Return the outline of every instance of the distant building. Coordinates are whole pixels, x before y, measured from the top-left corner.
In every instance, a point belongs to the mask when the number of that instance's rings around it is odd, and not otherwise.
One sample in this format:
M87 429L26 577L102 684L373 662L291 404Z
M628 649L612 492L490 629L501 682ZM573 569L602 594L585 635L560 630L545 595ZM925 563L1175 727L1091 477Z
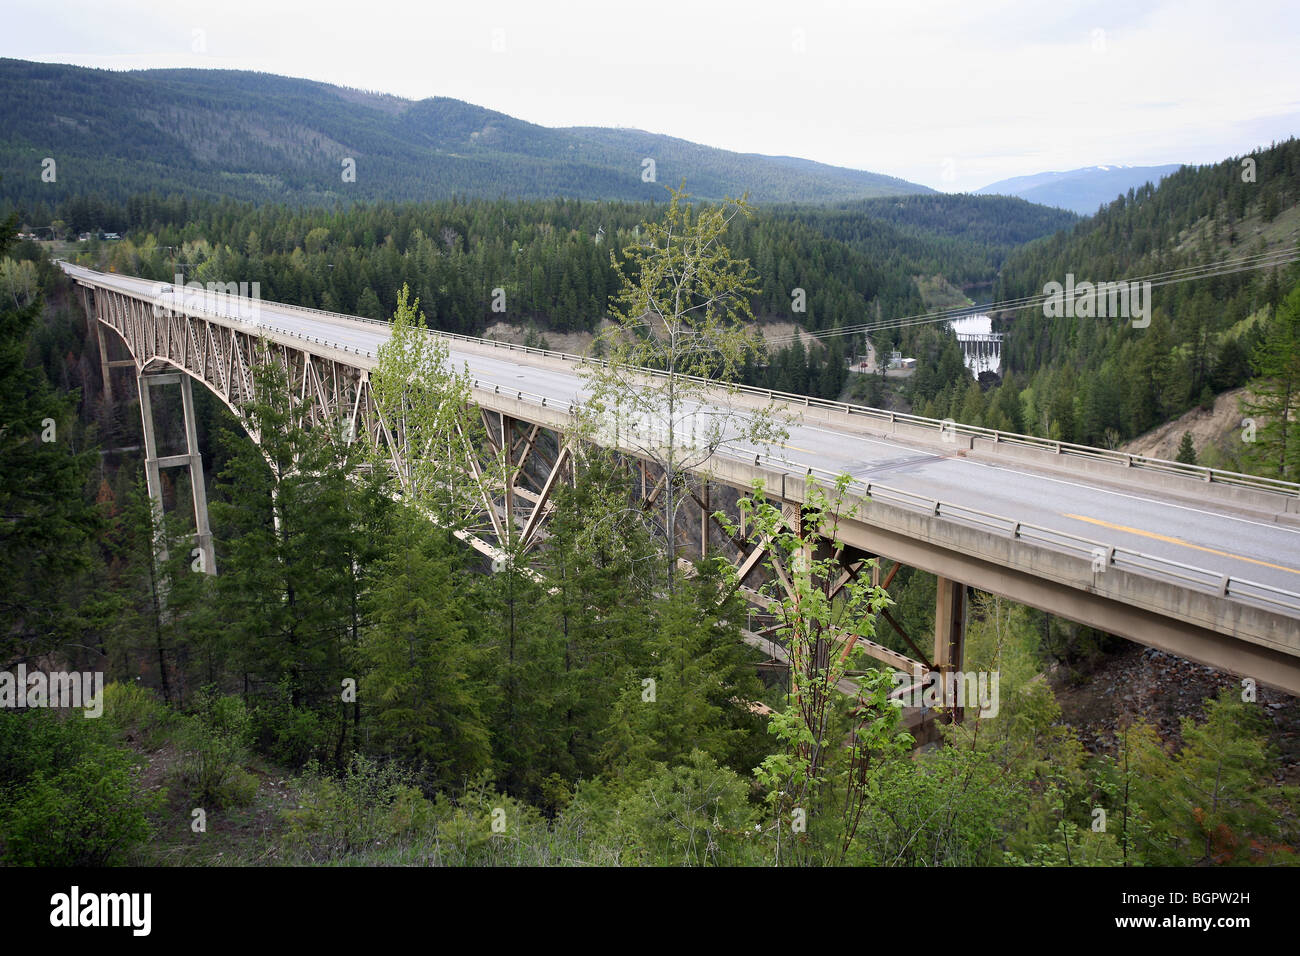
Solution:
M904 369L915 369L917 364L916 358L907 357L909 358L901 358L901 367Z

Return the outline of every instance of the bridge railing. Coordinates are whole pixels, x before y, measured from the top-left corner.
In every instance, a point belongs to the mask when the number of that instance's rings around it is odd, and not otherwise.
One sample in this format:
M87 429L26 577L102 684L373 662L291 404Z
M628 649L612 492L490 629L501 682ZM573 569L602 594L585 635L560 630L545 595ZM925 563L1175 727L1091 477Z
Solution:
M1203 591L1238 600L1271 606L1294 615L1300 615L1300 593L1229 575L1126 547L1113 545L1090 538L927 496L871 480L851 478L848 487L874 500L878 498L930 516L980 527L1055 550L1078 555L1093 562L1099 571L1109 567L1122 567L1141 573L1179 581ZM841 477L837 472L808 466L776 455L754 454L753 463L757 468L764 464L797 477L811 477L831 486ZM559 402L536 393L474 379L474 387L544 407L561 408L572 414L575 410L571 403Z
M1061 457L1105 461L1127 468L1134 468L1206 482L1242 487L1300 498L1300 484L1198 465L1193 465L1141 455L919 416L850 403L690 376L680 374L680 378L795 406L814 407L884 423L908 425L934 431L937 436L950 435L984 439L993 443L1037 449ZM610 365L603 359L586 358L570 353L432 329L425 329L431 336L519 353L539 356L577 365L584 363ZM321 316L331 320L391 327L391 321L349 315L282 303L272 303L276 308ZM373 351L314 340L319 343L375 358ZM652 369L639 369L644 374L665 378L667 373ZM267 325L280 332L311 340L308 336Z
M1135 468L1207 482L1246 487L1300 498L1300 484L1198 465L1194 465L1147 456L925 417L832 400L690 376L680 375L681 378L796 406L814 407L891 424L900 423L933 430L938 435L958 435L985 439L995 444L1006 444L1039 449L1061 457L1074 457L1107 461L1126 468ZM570 353L438 330L427 329L428 334L449 340L487 346L512 352L539 356L574 364L611 364L602 359L586 358ZM286 306L291 309L314 313L334 319L352 320L380 326L392 326L390 321L349 316L296 306ZM644 374L665 378L668 373L652 369L639 369Z
M871 480L851 479L849 487L860 491L874 500L878 498L931 516L981 527L1054 549L1080 555L1093 562L1099 571L1107 567L1123 567L1140 572L1178 580L1204 591L1235 599L1262 603L1300 616L1300 593L1260 583L1126 547L1113 545L1090 538L927 496ZM809 467L775 455L755 455L755 465L764 460L796 475L806 475L832 486L841 476L829 470Z

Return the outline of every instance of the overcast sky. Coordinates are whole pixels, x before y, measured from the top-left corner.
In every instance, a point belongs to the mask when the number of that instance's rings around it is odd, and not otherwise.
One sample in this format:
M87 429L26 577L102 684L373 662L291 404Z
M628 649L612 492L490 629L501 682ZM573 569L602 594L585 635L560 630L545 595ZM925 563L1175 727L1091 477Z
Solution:
M1300 132L1300 4L1293 0L1237 2L1073 2L1069 0L968 0L964 2L805 0L800 2L625 0L459 0L360 0L281 3L272 0L45 0L5 7L0 45L2 56L119 69L179 66L261 70L416 98L452 96L546 126L590 125L635 127L737 151L790 155L889 174L945 190L968 190L1011 176L1109 163L1213 162Z

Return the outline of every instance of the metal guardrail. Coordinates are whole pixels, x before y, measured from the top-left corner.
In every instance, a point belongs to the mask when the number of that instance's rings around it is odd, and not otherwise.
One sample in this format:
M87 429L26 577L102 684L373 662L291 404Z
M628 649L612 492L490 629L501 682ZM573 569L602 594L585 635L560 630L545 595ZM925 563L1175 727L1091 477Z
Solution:
M889 499L929 515L1003 531L1016 540L1024 539L1118 567L1121 560L1134 570L1174 578L1227 598L1265 603L1300 615L1300 593L1243 579L1128 548L1108 544L1070 533L918 494L872 481L854 478L849 484L872 498ZM1134 467L1169 466L1176 471L1204 472L1206 481L1242 478L1260 487L1285 486L1290 494L1300 494L1300 485L1175 463L969 426L956 426L968 433L1051 448L1058 454L1094 453L1119 459ZM681 376L699 382L768 397L769 401L793 399L793 403L831 408L854 414L871 414L889 419L936 426L942 431L950 428L953 423L745 386L736 386L691 376ZM428 329L429 335L576 362L595 361L566 353ZM835 483L840 474L771 455L755 454L755 467L765 460L795 474ZM546 396L473 378L473 386L516 397L542 407L556 407ZM318 314L334 319L390 326L390 322L274 303L277 307ZM301 339L374 357L371 351L324 343L319 339L259 322L259 326ZM662 377L668 373L648 369L640 371ZM229 320L230 316L194 309ZM563 406L571 413L574 405Z
M679 374L680 379L714 386L795 406L820 408L891 423L900 423L932 429L939 435L952 434L986 439L995 444L1010 444L1039 449L1057 455L1107 461L1126 468L1137 468L1185 477L1205 482L1246 487L1300 498L1300 484L1107 449L902 413L860 405ZM554 359L574 364L610 365L606 361L554 350L521 345L476 336L426 329L427 334L441 338ZM327 318L390 327L391 321L336 313L275 302L276 307L320 315ZM667 372L642 367L637 372L666 378Z
M1229 575L1129 548L1113 545L1071 533L944 501L869 480L851 479L849 487L859 489L872 499L880 498L932 516L1002 531L1017 540L1023 539L1071 553L1076 553L1094 561L1105 561L1106 567L1126 565L1131 569L1177 579L1225 597L1263 602L1300 616L1300 593ZM828 470L811 467L773 455L755 455L756 466L763 459L792 469L796 475L810 476L831 484L840 478L839 474Z

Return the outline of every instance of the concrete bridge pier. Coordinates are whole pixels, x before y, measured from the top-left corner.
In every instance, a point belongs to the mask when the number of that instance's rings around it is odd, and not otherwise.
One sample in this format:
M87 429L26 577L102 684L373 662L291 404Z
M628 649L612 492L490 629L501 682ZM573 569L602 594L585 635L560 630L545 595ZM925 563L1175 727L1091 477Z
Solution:
M183 373L141 374L137 378L144 434L146 480L156 519L160 524L163 517L163 505L160 472L163 467L188 467L194 511L198 556L201 560L201 570L209 574L217 573L212 535L209 522L205 483L198 443L191 378ZM163 457L158 456L151 401L151 388L171 384L179 384L181 391L186 440L185 454ZM163 560L168 559L165 542L161 550Z

